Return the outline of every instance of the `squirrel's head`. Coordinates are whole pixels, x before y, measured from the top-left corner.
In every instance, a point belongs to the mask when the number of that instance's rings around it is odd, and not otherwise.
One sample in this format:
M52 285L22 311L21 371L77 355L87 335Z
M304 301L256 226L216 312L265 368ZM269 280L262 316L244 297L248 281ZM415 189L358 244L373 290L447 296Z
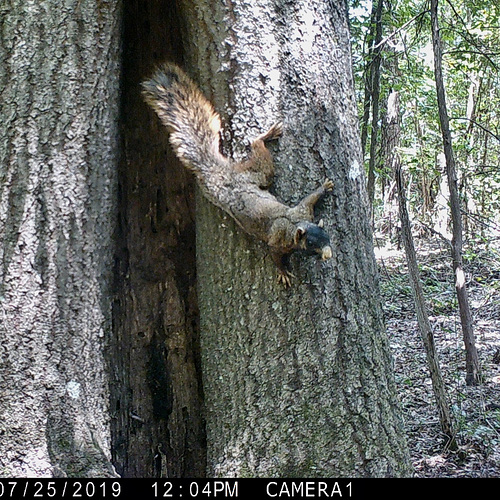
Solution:
M332 250L329 235L323 230L323 222L321 219L318 224L305 221L299 223L296 228L294 237L295 249L298 250L303 251L309 255L318 255L322 260L326 260L332 258Z

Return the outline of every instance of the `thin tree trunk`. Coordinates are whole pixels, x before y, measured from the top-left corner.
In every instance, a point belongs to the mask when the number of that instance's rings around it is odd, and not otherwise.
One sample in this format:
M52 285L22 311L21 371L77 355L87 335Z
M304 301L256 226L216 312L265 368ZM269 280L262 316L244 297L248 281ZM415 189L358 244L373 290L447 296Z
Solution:
M182 3L188 31L186 47L187 65L225 120L225 151L240 159L246 144L276 121L284 120L284 135L273 149L277 170L274 193L291 205L329 176L336 184L335 193L318 208L331 235L335 255L326 265L298 255L291 260L296 277L290 291L277 284L275 268L264 247L243 234L230 218L199 196L197 200L197 255L203 374L207 426L208 474L219 476L397 476L409 473L409 459L399 411L388 342L384 330L377 282L353 86L346 10L344 1L298 1L240 0L229 3L206 1Z
M375 39L378 26L376 21L377 11L377 7L382 3L373 3L370 19L370 26L367 38L367 43L368 47L366 57L367 61L364 72L364 88L363 111L363 115L361 121L361 142L363 157L365 156L366 146L368 136L369 120L370 116L372 92L373 56L373 48L376 44Z
M406 204L406 196L402 176L400 158L395 157L395 173L398 189L399 207L403 239L411 284L415 302L416 315L426 353L426 357L439 416L441 428L449 440L449 445L452 449L456 448L455 436L445 387L441 373L432 328L429 321L424 298L410 226L410 222Z
M466 354L466 385L476 385L480 383L480 369L473 328L473 321L467 294L465 274L463 270L462 254L463 236L462 221L457 181L456 169L448 118L442 68L442 51L438 20L438 0L431 0L431 25L434 56L434 67L440 125L442 134L450 196L450 205L452 224L452 258L455 277L455 286L457 294L463 337Z
M448 437L450 446L456 449L455 434L444 382L442 377L435 345L433 332L428 317L412 235L405 190L402 173L400 157L396 150L400 136L400 123L399 96L397 92L392 92L388 98L387 121L387 136L391 138L391 143L388 147L388 156L396 182L398 194L399 212L402 230L402 234L409 274L410 282L414 296L417 319L426 353L426 357L439 416L442 431Z
M110 398L107 351L110 342L114 251L113 237L116 220L116 174L118 161L119 57L120 20L119 2L68 1L64 8L55 0L13 0L1 6L0 55L2 66L0 73L0 260L0 475L10 477L72 476L93 477L115 475L111 462Z
M366 146L368 135L368 128L370 115L371 103L371 93L370 89L371 83L370 84L371 76L371 65L367 65L365 69L365 73L364 77L365 81L364 90L363 109L363 113L361 121L361 146L363 155L363 159L365 156Z
M379 126L379 111L380 87L381 46L379 46L382 39L382 22L383 0L378 0L376 5L375 18L375 34L374 47L376 48L371 50L372 54L371 69L370 73L371 77L371 93L372 115L372 120L370 142L370 152L368 170L368 177L367 188L371 211L373 218L373 206L375 194L375 172L378 148Z

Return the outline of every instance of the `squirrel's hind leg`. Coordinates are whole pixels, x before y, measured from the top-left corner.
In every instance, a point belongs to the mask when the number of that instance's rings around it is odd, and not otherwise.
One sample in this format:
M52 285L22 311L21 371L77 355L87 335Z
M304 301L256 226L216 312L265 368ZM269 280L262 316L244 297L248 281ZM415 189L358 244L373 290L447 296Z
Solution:
M253 142L254 143L261 141L265 143L265 142L277 139L282 135L283 127L283 126L282 122L277 122L271 126L269 130L268 130L264 133L258 136Z

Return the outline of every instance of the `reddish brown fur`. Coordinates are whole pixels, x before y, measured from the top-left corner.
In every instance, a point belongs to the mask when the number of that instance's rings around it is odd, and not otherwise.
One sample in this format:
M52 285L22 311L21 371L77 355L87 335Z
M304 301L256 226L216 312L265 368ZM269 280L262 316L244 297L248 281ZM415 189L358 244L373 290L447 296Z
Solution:
M276 124L265 133L256 138L251 144L252 154L248 160L238 163L231 161L219 152L219 140L221 125L220 117L189 77L176 65L168 63L160 68L151 79L143 83L143 94L146 101L155 111L170 133L170 141L177 155L187 168L193 171L204 194L210 201L228 213L244 231L268 244L279 271L279 280L289 287L291 275L287 269L287 257L292 251L304 249L310 251L307 245L311 231L320 238L313 241L323 242L323 246L312 249L326 258L332 255L328 237L319 226L312 224L314 204L334 186L329 180L295 207L289 207L281 203L267 189L274 179L274 164L265 143L280 136L282 132L282 124Z

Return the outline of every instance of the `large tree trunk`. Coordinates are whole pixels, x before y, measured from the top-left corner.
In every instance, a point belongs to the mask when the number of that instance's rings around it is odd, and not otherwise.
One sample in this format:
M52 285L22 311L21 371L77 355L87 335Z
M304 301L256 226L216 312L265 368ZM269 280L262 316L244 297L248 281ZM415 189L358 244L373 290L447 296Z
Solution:
M228 4L216 1L180 2L187 22L186 54L189 68L226 123L226 151L239 159L248 141L278 120L284 120L284 134L274 152L277 165L276 193L283 201L294 203L329 176L336 182L333 196L319 207L332 238L334 257L324 265L301 257L292 259L296 280L289 291L277 284L275 270L265 248L242 233L230 218L200 197L197 201L197 254L203 373L207 426L208 474L220 476L369 476L405 475L409 470L409 460L398 407L388 342L384 330L372 245L352 78L347 19L344 1L299 1L239 0Z
M114 244L112 238L116 220L116 174L117 170L120 10L116 1L100 2L77 0L66 2L64 9L56 0L14 0L1 7L0 56L2 63L0 74L0 194L0 475L5 476L102 476L115 474L110 462L111 444L108 371L105 353L110 339Z
M329 265L319 267L303 258L294 261L299 279L289 292L276 286L273 266L261 247L246 237L214 207L199 199L197 244L203 332L210 474L402 475L408 470L408 458L399 418L387 341L384 335L373 260L351 78L344 3L278 3L274 12L269 2L239 2L231 7L217 2L180 2L186 24L180 21L173 2L126 2L123 110L124 154L118 169L118 43L120 16L117 4L76 0L65 9L51 0L12 3L3 13L2 45L6 71L0 75L2 109L0 222L2 262L1 273L0 468L8 476L74 475L99 476L114 474L110 454L123 475L202 475L204 468L204 438L197 356L197 303L195 290L192 179L174 163L163 132L139 100L139 81L159 61L182 53L181 34L188 34L186 56L192 67L198 62L200 81L208 91L208 80L234 139L256 134L277 118L285 118L285 135L278 150L278 195L294 202L328 174L338 183L327 220L337 252ZM114 324L112 330L113 233L119 237ZM119 227L116 231L116 171L119 175Z
M473 328L473 321L467 291L465 274L463 268L462 254L463 238L462 219L457 182L457 176L447 109L442 67L442 51L438 20L438 0L431 0L431 25L434 59L434 67L440 125L442 134L444 153L446 161L446 168L450 197L450 206L452 225L452 258L455 277L455 283L466 355L466 385L476 385L480 383L480 368Z

